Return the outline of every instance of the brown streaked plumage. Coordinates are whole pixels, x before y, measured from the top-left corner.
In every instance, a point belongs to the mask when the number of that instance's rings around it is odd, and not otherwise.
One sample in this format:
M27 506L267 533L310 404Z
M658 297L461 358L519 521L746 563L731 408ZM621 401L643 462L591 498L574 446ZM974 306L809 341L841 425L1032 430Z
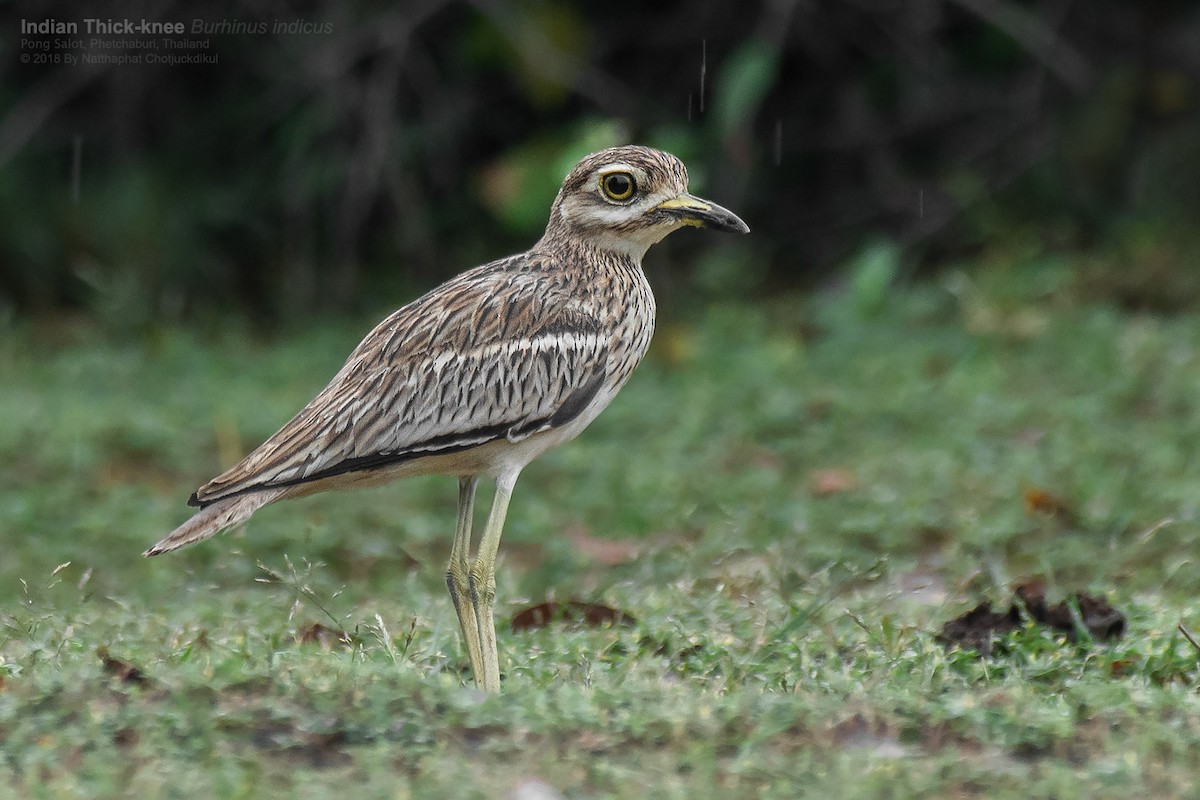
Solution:
M267 503L330 489L372 485L416 474L444 474L460 478L459 515L447 577L477 685L491 692L500 688L493 617L495 559L511 489L523 467L544 451L577 435L613 398L645 354L654 328L654 298L640 266L645 250L674 230L687 225L746 233L749 228L731 212L687 193L687 171L676 157L642 146L611 148L584 158L568 175L552 207L545 235L531 250L466 271L393 313L366 336L328 385L287 424L237 464L198 489L188 501L202 510L146 552L149 557L200 541L243 520ZM473 501L478 478L487 475L497 480L493 506L473 558L470 553Z

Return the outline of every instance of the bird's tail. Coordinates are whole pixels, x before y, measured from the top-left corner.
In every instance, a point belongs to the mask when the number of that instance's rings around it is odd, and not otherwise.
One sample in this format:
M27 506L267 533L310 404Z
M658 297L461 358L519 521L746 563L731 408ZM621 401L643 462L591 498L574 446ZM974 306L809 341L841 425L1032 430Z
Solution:
M287 490L283 488L272 488L220 500L206 506L143 554L148 557L171 551L208 538L224 529L243 521L261 507L280 498Z

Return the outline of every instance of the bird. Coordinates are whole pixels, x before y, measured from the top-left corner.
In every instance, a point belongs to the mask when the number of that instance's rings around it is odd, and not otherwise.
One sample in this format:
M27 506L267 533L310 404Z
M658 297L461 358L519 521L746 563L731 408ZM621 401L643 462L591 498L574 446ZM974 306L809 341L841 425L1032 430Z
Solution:
M324 389L284 426L239 462L194 491L187 502L200 510L143 554L151 557L195 543L243 521L265 505L322 491L373 486L410 476L435 474L458 478L458 509L446 578L476 687L490 694L500 690L500 676L494 620L496 558L512 492L523 467L547 450L574 438L610 403L648 351L655 323L655 299L640 262L650 247L677 229L694 227L746 234L749 226L730 210L689 193L686 165L671 153L639 145L624 145L587 155L569 172L553 202L544 235L529 250L467 270L398 309L369 332ZM473 537L474 501L480 479L495 480L494 499L477 540Z

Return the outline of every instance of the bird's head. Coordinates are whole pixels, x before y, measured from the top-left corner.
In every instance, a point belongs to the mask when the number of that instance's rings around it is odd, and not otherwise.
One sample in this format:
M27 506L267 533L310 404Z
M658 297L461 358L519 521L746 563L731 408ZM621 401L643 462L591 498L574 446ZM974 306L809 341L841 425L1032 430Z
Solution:
M673 231L685 226L705 227L728 232L749 233L749 227L729 210L689 193L686 167L679 159L669 153L641 146L623 146L604 150L583 158L567 176L552 208L546 236L565 235L584 240L602 249L626 253L639 260L649 248Z

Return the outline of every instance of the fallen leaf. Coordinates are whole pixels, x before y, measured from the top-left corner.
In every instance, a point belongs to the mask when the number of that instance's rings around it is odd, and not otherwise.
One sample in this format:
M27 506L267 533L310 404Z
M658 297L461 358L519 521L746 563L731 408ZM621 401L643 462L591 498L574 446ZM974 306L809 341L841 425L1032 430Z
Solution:
M1014 604L1006 612L994 612L990 601L983 601L974 608L956 618L945 623L937 639L947 646L958 646L963 649L974 650L984 656L991 655L995 640L1006 633L1018 629L1022 623L1018 607Z
M1078 524L1078 516L1068 503L1056 495L1039 488L1031 487L1024 490L1023 495L1026 510L1031 513L1050 517L1070 525Z
M1118 637L1123 634L1125 627L1125 616L1117 611L1105 600L1079 592L1065 601L1052 606L1046 605L1044 588L1039 582L1017 586L1015 597L1025 605L1029 614L1036 622L1066 633L1068 639L1073 641L1077 633L1076 617L1072 609L1072 602L1078 610L1078 620L1093 639L1104 640Z
M511 621L511 630L515 632L543 627L553 622L567 622L589 626L616 625L634 625L637 621L633 616L609 606L575 600L545 602L528 608L516 614Z
M834 407L834 403L831 399L824 397L818 397L808 402L805 407L805 411L806 415L814 419L824 419L829 416Z
M1094 638L1104 641L1117 638L1124 634L1126 627L1126 617L1104 599L1082 594L1078 594L1076 598L1078 608L1085 627Z
M821 497L854 490L859 488L859 482L854 473L846 468L831 468L814 470L810 475L810 481L811 489L814 495Z
M300 632L298 639L301 644L318 643L323 649L331 649L335 643L350 644L349 636L343 631L335 630L314 621Z
M986 656L991 654L996 639L1006 633L1021 628L1027 619L1063 633L1069 641L1075 641L1078 634L1077 624L1081 624L1091 638L1102 641L1119 637L1124 633L1126 622L1124 615L1103 599L1080 592L1055 605L1046 605L1044 585L1039 581L1026 581L1015 588L1013 601L1005 611L993 611L990 601L984 601L966 613L944 624L938 639L945 645L973 649ZM1078 620L1072 608L1078 609Z
M101 660L105 672L123 683L138 685L146 685L150 679L136 666L111 656L106 648L102 646L96 649L96 654Z

